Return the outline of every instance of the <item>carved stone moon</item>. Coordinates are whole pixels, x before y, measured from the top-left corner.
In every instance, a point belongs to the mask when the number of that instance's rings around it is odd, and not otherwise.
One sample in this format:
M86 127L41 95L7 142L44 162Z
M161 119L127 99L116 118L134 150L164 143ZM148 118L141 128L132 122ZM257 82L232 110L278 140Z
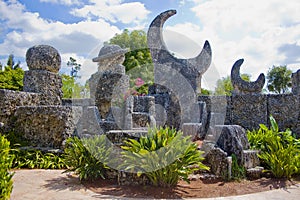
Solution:
M201 80L202 76L210 66L212 58L212 53L210 45L208 41L206 41L200 53L196 57L187 59L181 59L177 58L170 53L167 48L163 39L162 28L167 19L176 14L176 10L169 10L160 14L154 19L150 25L147 35L148 46L150 50L155 69L160 68L166 68L170 67L181 73L185 78L189 82L196 93L201 93ZM168 74L166 71L166 75Z
M242 79L240 75L240 68L244 61L244 59L238 59L234 64L231 71L231 78L232 84L235 90L235 92L248 94L255 93L261 93L262 90L265 83L265 75L262 73L261 73L256 81L252 82L248 82Z
M176 10L169 10L162 13L155 18L150 25L147 35L148 45L150 49L152 57L154 63L158 63L163 64L171 60L173 62L177 62L181 64L184 63L197 68L197 70L202 76L209 67L211 63L212 53L210 45L206 40L202 50L196 57L188 59L179 59L173 56L168 50L163 39L162 28L167 19L176 14Z

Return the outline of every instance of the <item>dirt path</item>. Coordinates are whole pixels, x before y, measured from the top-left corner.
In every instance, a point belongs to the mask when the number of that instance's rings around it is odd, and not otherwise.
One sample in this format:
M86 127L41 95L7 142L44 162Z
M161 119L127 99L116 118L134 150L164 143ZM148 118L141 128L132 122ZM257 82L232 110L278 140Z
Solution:
M62 174L63 170L17 170L13 178L14 182L14 188L11 196L11 200L67 200L72 199L76 200L115 199L129 199L135 198L144 199L143 189L128 187L121 188L115 185L106 183L107 184L101 186L101 183L91 185L85 185L93 190L90 190L80 183L77 177L70 174ZM245 199L251 200L268 199L285 199L294 200L299 199L300 193L300 184L294 185L285 189L277 189L271 188L271 191L255 193L255 194L225 197L215 198L210 199L236 200ZM213 188L213 183L207 184L205 188L195 188L195 185L189 185L182 183L177 192L174 197L182 199L183 198L197 198L197 196L187 196L184 190L188 188L192 191L196 191L209 194L210 193L220 193L222 188L229 191L240 191L242 187L235 185L236 188L231 188L234 186L226 184L224 185L216 182L217 190ZM151 188L145 189L151 194L156 193ZM273 183L268 183L266 184L269 188ZM247 189L247 184L242 186ZM252 189L255 184L252 183ZM248 191L250 186L248 185ZM179 195L181 191L182 195Z
M65 200L69 199L76 200L86 200L95 199L98 195L87 189L79 182L78 178L69 174L62 174L63 170L17 170L13 178L14 184L13 193L12 191L11 200L40 200L38 199L47 200Z

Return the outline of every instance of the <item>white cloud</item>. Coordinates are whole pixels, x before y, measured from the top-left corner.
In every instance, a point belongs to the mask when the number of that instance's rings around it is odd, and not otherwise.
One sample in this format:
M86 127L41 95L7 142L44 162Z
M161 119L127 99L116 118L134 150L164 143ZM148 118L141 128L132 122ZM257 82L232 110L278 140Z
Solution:
M293 61L288 51L284 52L280 50L283 45L288 44L293 48L292 44L297 44L299 48L300 34L300 13L297 11L300 6L300 1L296 0L292 0L287 3L280 0L249 1L229 0L222 0L200 1L194 1L197 5L192 10L196 15L203 28L201 29L191 23L179 24L166 28L190 38L198 43L198 47L195 44L194 47L190 45L189 56L193 56L201 49L195 50L194 48L199 48L206 39L211 43L213 55L213 63L220 74L223 76L229 75L231 68L235 61L241 58L246 59L240 72L251 74L253 79L256 79L259 73L267 73L268 68L274 65L287 64ZM186 50L186 48L180 48L180 41L173 41L173 44L178 44L177 49ZM166 40L167 45L171 48L171 41ZM188 55L188 52L179 52L179 54ZM182 42L181 46L186 45ZM300 53L298 58L300 60Z
M98 52L94 55L90 55L92 50L96 47L103 44L103 42L108 40L116 34L121 32L117 27L113 26L101 19L94 21L82 21L77 23L67 24L57 21L49 21L42 18L36 13L27 12L25 7L17 1L13 2L6 2L0 1L0 18L3 19L2 25L7 28L8 33L6 35L2 43L0 43L0 55L6 56L12 52L17 57L21 57L25 58L26 50L32 46L39 44L47 44L56 48L60 53L63 59L63 66L67 66L65 64L71 54L75 59L79 59L83 63L82 56L89 57L97 56ZM84 73L92 72L93 68L86 68Z
M186 1L184 0L180 0L179 3L180 6L184 6L186 3Z
M40 0L40 2L51 3L56 4L69 5L67 6L76 5L80 5L81 3L81 1L79 0Z
M123 3L119 0L105 0L101 1L95 0L89 0L90 4L84 6L80 8L76 8L72 10L71 14L78 17L82 17L87 19L91 19L94 17L101 19L105 19L106 20L114 23L117 22L121 22L125 24L135 23L137 24L146 19L147 15L151 12L145 8L144 4L137 2Z
M249 73L252 77L252 79L256 79L260 73L267 73L268 69L274 65L278 65L291 64L293 71L295 71L295 61L299 60L298 67L300 67L300 54L296 55L294 49L300 49L300 12L297 11L300 6L300 1L296 0L292 0L287 3L280 0L257 0L251 1L229 0L212 0L208 1L198 0L194 0L195 6L191 9L197 17L194 21L174 25L165 27L164 37L167 45L170 51L175 51L177 55L184 57L193 57L200 51L205 40L209 41L212 47L213 61L211 67L205 75L210 82L214 74L221 74L217 76L225 76L230 75L231 68L235 61L241 58L246 59L241 69L241 73ZM219 78L215 75L214 82ZM171 30L171 34L166 33ZM183 38L191 38L189 40ZM201 26L195 25L200 24Z

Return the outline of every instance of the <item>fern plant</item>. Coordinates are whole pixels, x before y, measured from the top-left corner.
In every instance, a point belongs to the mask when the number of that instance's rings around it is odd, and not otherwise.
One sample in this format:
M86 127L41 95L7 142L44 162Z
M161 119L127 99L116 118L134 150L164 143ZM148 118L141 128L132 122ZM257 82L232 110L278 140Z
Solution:
M259 157L266 166L268 171L272 172L275 177L279 178L283 177L290 178L295 174L300 173L299 162L300 164L300 140L293 137L292 133L288 128L285 132L280 132L276 121L271 115L270 118L271 126L269 130L264 124L260 124L260 130L248 131L247 135L251 148L260 150Z
M38 169L64 169L67 167L64 161L64 157L61 155L56 155L52 153L45 153L39 150L32 149L22 150L17 148L12 150L12 154L14 155L13 164L13 168L17 168L17 169L21 168Z
M197 150L197 145L191 142L190 137L183 137L182 132L178 132L174 129L172 129L168 128L150 128L147 137L142 137L137 141L133 139L126 140L122 149L126 151L122 152L124 161L122 166L124 170L133 172L139 175L145 174L155 186L170 187L176 185L180 178L188 182L188 175L199 169L203 169L208 170L209 168L202 163L203 157L201 152Z
M69 138L66 143L66 147L64 151L65 153L65 162L68 168L65 172L72 171L79 175L80 180L91 179L95 179L99 177L105 178L105 169L108 169L108 163L113 161L113 159L111 155L112 149L109 145L105 135L95 136L91 138L86 138L80 139L77 137Z

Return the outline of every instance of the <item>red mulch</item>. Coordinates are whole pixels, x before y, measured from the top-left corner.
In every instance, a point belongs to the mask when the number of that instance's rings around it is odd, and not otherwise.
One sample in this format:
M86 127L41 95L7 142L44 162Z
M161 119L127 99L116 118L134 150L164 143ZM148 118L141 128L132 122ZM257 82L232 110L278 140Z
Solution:
M276 189L282 188L286 188L299 182L299 180L295 181L291 181L282 179L262 178L257 180L250 181L248 180L225 182L220 179L216 179L206 178L207 179L200 178L202 179L192 180L189 184L183 181L179 182L176 187L172 188L165 188L150 186L119 186L116 182L109 180L85 181L84 184L87 188L93 191L102 195L111 195L116 197L147 198L163 198L167 199L182 198L197 198L220 197L240 195L254 193Z

